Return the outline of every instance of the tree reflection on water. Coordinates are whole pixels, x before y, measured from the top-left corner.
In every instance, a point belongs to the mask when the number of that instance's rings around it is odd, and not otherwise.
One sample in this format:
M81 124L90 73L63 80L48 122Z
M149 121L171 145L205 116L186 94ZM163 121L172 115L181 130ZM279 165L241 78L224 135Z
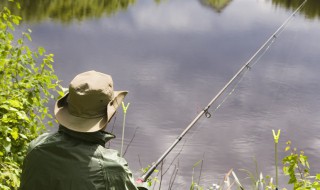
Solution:
M36 23L48 20L65 23L69 23L75 21L82 21L88 19L100 18L106 16L112 16L120 11L126 11L131 6L135 4L138 0L79 0L77 1L73 0L15 0L21 4L21 9L17 8L14 3L10 3L7 1L0 1L0 7L7 6L13 13L22 17L24 21L29 22ZM300 12L310 19L320 18L320 0L308 0L304 8ZM201 5L209 7L214 11L219 13L223 11L227 6L231 4L232 0L198 0ZM287 9L295 9L305 0L273 0L270 2L277 7L281 7ZM154 0L155 3L159 4L165 2L165 0Z
M86 19L90 19L99 18L103 16L109 16L113 15L118 12L126 10L129 6L135 4L136 0L77 0L79 1L71 0L15 0L21 4L21 9L18 9L13 3L9 3L5 1L0 2L0 6L6 6L10 8L14 14L21 16L25 21L29 22L33 22L37 23L48 19L64 23L68 23L76 20L81 21Z
M304 6L300 11L300 13L305 15L307 17L305 18L313 19L320 18L320 1L318 0L308 0L306 4ZM298 8L304 1L305 0L272 0L272 4L273 4L278 7L278 6L281 7L294 10Z
M211 7L214 11L219 13L223 11L223 9L227 7L232 0L199 0L202 5L209 7Z
M320 18L320 1L318 0L308 0L304 7L300 10L300 14L304 14L308 19L313 19ZM205 6L210 7L216 12L221 12L229 5L232 0L199 0L201 4ZM305 1L303 0L272 0L271 3L277 7L281 7L287 9L295 10Z

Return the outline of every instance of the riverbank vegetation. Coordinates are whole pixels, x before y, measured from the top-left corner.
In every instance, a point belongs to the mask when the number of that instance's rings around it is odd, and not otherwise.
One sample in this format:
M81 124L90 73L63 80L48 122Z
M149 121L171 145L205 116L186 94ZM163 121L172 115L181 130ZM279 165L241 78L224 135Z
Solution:
M292 142L288 141L283 152L287 154L282 158L282 164L278 164L277 154L278 155L277 145L275 148L275 164L267 167L271 167L275 168L275 175L265 175L259 170L257 160L254 159L254 163L255 171L251 171L246 169L231 169L223 176L223 180L217 183L217 179L212 179L213 183L209 185L207 184L203 185L201 181L201 176L204 162L206 162L203 154L203 158L195 163L192 167L192 172L191 181L189 189L192 190L229 190L234 189L245 190L285 190L289 187L295 190L320 190L320 172L312 174L310 171L311 169L311 164L309 164L308 157L304 152L292 146ZM158 189L160 190L163 182L164 175L169 175L170 180L169 181L168 190L174 189L175 185L175 180L178 174L179 168L179 161L177 164L173 164L183 149L183 146L176 157L171 162L166 169L161 162L159 169L148 180L148 184L152 190ZM279 183L278 168L282 168L281 174L286 177L287 181L286 183ZM143 173L147 172L150 166L141 170L143 176ZM276 145L279 138L279 132L276 140L275 138L275 145ZM171 168L172 173L168 172L171 166L173 169ZM243 177L241 179L238 175Z
M320 172L313 175L310 172L311 167L308 161L308 156L301 150L299 151L296 147L292 148L292 144L290 140L285 144L287 145L284 151L288 154L282 159L282 173L287 176L288 180L287 184L278 184L278 178L277 171L275 171L276 174L273 178L272 175L268 175L264 176L263 173L258 171L257 163L255 163L256 167L256 171L253 172L245 169L240 169L239 172L243 172L248 176L244 179L240 180L235 171L231 169L224 177L224 179L221 183L217 184L213 184L209 187L205 187L198 185L200 182L200 177L198 181L194 181L192 176L192 181L190 186L190 190L218 190L237 189L268 190L280 189L285 190L284 186L291 186L295 190L320 190ZM248 180L250 181L246 188L244 187L242 182L247 182ZM275 169L277 170L278 167L277 162L277 158L275 158ZM275 149L275 153L277 153L278 149ZM193 171L194 167L198 164L194 164Z
M4 190L15 189L19 188L19 179L22 164L29 142L35 138L45 130L45 126L52 125L51 121L52 117L48 110L47 103L53 97L52 92L59 92L59 81L53 70L53 54L47 54L44 48L40 47L33 51L24 41L31 41L31 30L24 31L19 38L14 28L20 24L21 17L13 15L8 8L2 7L0 11L0 99L0 189ZM10 1L19 9L20 5Z

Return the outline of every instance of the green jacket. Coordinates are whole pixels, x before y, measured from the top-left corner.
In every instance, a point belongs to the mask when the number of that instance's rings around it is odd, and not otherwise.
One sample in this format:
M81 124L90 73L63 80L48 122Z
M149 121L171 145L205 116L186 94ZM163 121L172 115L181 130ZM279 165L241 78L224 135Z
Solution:
M72 131L64 127L60 126L59 131L53 134L43 134L30 143L28 153L24 161L23 170L21 180L20 190L137 190L148 189L144 187L137 187L134 182L131 171L129 169L127 163L123 158L119 157L118 151L104 148L106 141L116 137L109 133L102 131L91 133L83 133Z

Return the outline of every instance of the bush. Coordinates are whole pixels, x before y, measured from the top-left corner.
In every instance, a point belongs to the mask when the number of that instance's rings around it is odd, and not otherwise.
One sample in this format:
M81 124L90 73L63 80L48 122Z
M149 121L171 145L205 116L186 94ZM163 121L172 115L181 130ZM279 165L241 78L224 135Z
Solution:
M316 190L320 189L320 175L319 173L314 176L311 176L309 170L310 170L310 166L308 161L308 157L305 155L303 151L298 152L296 148L291 149L291 141L287 141L287 146L285 151L287 151L291 150L291 153L284 158L283 157L282 163L283 161L283 171L285 175L289 176L290 180L289 178L288 184L293 184L293 186L294 190L305 190L312 189Z
M19 185L19 179L22 163L28 147L28 143L44 131L47 124L52 125L52 117L48 111L47 103L53 96L50 92L57 92L61 94L59 82L52 65L53 61L53 54L45 54L45 48L39 47L36 52L32 50L25 44L25 40L32 40L30 36L31 30L22 33L21 37L16 39L13 32L20 22L21 18L12 14L8 8L4 7L0 9L0 96L0 189L17 189ZM16 7L20 7L17 2ZM15 3L11 0L10 2Z

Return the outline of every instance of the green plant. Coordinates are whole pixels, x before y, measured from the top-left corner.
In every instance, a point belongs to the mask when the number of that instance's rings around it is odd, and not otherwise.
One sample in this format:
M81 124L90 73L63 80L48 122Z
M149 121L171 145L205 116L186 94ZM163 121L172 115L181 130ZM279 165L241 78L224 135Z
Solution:
M275 160L276 176L276 188L278 188L278 178L279 180L278 173L278 143L280 135L281 130L279 129L277 133L277 135L274 130L272 130L274 139L275 149Z
M146 184L150 187L156 183L157 182L159 182L158 178L155 176L153 177L149 177L146 182L148 183ZM148 167L142 168L140 170L143 176L143 174L144 174L150 169L151 165L146 166ZM157 173L160 171L156 169L154 172Z
M0 189L17 189L19 185L19 179L22 163L28 147L28 143L45 130L45 126L52 125L52 117L46 105L51 98L53 98L52 92L59 92L61 96L63 92L59 90L59 84L52 65L53 61L53 54L45 54L45 48L39 47L36 52L32 50L26 45L25 40L31 41L30 30L23 32L21 38L15 38L16 32L14 35L15 26L19 25L21 18L12 14L8 8L4 7L0 10L0 104ZM9 0L11 4L14 0ZM19 8L20 4L15 4Z
M194 172L196 167L201 163L201 165L203 164L203 160L200 160L198 161L193 165L192 170L192 179L191 183L190 190L203 190L204 188L199 185L200 181L200 178L197 183L196 181L195 183L194 176Z
M308 161L308 157L305 155L303 151L298 152L296 148L291 149L291 141L288 141L285 149L285 153L291 150L290 154L283 158L282 162L283 164L283 173L289 177L288 184L293 184L294 190L316 190L320 189L320 174L316 174L316 176L311 176L309 170L310 172L310 166ZM269 176L263 177L262 172L258 178L258 170L256 170L256 174L247 170L241 170L246 172L252 182L252 189L266 189L278 189L278 150L277 146L280 135L280 131L279 129L277 135L274 130L272 130L274 139L275 147L275 156L276 178L276 184L273 183L273 178ZM256 166L257 169L257 163Z
M254 159L256 170L255 168L255 172L252 172L248 170L244 169L240 169L240 171L242 171L246 173L248 177L246 178L250 179L251 183L251 188L249 189L258 190L264 190L262 189L268 190L272 190L276 189L276 185L273 182L273 177L269 176L270 175L264 176L263 174L260 170L259 172L258 165L256 159ZM238 186L242 189L244 189L241 185L239 181L238 183ZM284 188L283 190L285 190Z
M287 146L285 149L286 152L291 150L291 153L283 159L283 166L284 164L283 170L284 174L289 176L290 177L288 183L289 184L293 184L295 190L319 189L320 189L320 174L316 174L316 176L311 176L310 173L310 166L308 161L308 157L305 155L303 151L299 151L295 148L291 149L291 141L287 141Z
M121 145L121 149L120 154L122 158L124 155L123 151L124 139L124 133L125 129L126 117L127 110L130 104L129 102L125 107L124 102L122 102L123 114L124 115L123 118L123 123L122 134Z
M291 151L289 155L285 156L282 161L283 165L283 173L289 177L288 184L293 184L293 190L320 190L320 175L319 173L314 176L310 176L310 166L308 161L308 157L305 155L303 151L298 152L296 148L291 149L291 141L288 141L285 150L285 152ZM273 190L278 189L278 147L277 147L280 135L280 131L279 129L277 135L273 129L273 134L275 145L275 157L276 173L276 183L275 185L272 176L263 176L262 172L259 172L258 166L256 160L254 160L256 169L254 172L248 170L242 169L239 170L246 173L248 177L245 178L251 180L251 185L249 189L262 190ZM221 190L235 188L240 189L244 189L238 178L232 169L224 176L224 181L221 185L213 184L209 189L217 190L217 189ZM192 180L190 190L200 190L205 189L198 185L194 180L194 170L199 164L203 160L199 160L193 167ZM286 187L281 189L286 190ZM233 179L232 181L231 176Z

